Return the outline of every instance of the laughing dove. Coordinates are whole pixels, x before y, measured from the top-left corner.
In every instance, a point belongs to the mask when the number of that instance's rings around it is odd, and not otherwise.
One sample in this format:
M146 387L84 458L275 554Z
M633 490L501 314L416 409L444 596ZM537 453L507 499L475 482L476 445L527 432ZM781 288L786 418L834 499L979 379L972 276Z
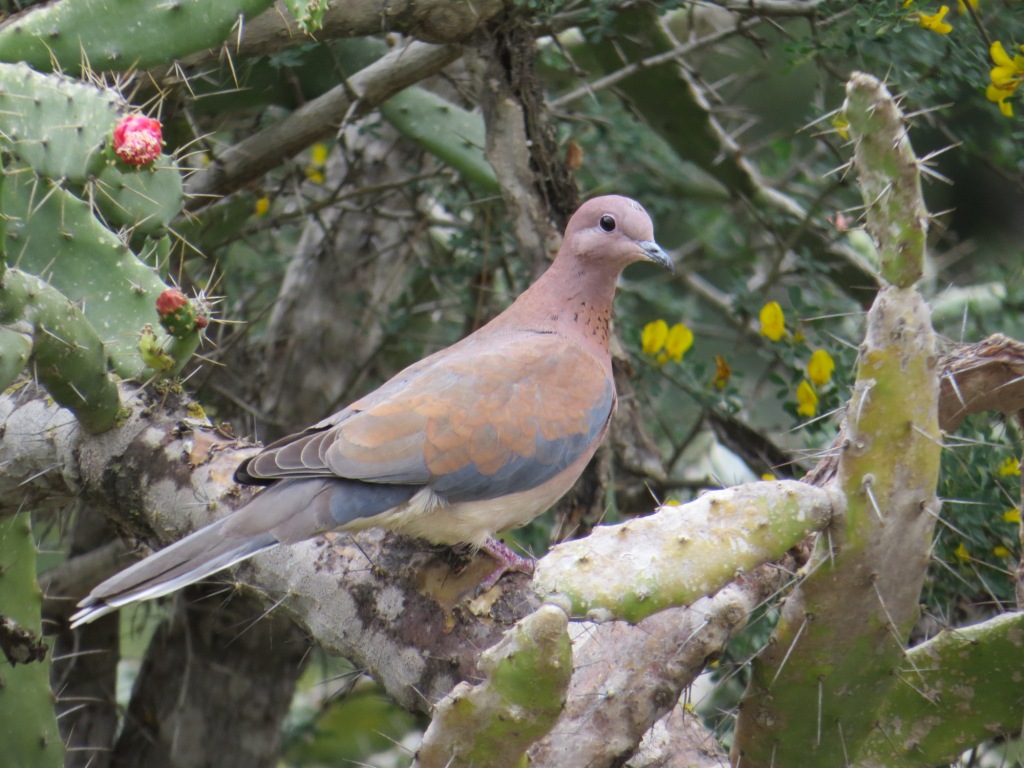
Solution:
M628 264L649 260L672 270L672 261L654 241L651 220L640 204L623 197L606 195L586 202L570 219L560 251L549 269L501 315L459 342L408 367L372 393L304 431L277 441L239 467L235 479L240 483L269 485L245 506L99 584L80 604L72 626L93 620L128 603L168 594L275 545L298 542L328 531L352 531L378 526L441 544L467 544L486 550L502 564L485 587L510 568L529 571L531 562L516 556L492 535L525 524L554 504L576 481L604 437L616 404L609 345L612 303L618 277Z

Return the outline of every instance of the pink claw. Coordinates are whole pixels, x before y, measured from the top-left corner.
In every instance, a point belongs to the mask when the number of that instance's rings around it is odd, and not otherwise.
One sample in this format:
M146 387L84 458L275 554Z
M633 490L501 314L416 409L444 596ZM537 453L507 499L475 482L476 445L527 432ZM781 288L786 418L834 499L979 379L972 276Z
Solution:
M512 572L519 572L532 576L535 569L535 560L529 557L525 557L517 554L501 541L492 537L480 548L498 562L498 567L485 578L479 585L477 589L477 594L481 594L493 587L504 574Z

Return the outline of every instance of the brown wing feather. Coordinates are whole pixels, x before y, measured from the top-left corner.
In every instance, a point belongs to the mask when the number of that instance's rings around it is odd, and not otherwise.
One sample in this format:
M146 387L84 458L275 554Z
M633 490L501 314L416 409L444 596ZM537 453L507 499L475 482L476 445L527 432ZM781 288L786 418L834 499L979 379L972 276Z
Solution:
M493 339L487 347L460 345L419 363L412 373L407 369L376 391L325 422L332 425L304 432L278 442L253 459L245 470L254 477L270 479L299 476L333 476L379 482L425 484L471 465L486 476L500 471L509 461L531 459L545 441L552 442L585 432L592 435L594 419L601 419L600 430L610 408L610 383L602 365L583 349L554 334L526 334Z

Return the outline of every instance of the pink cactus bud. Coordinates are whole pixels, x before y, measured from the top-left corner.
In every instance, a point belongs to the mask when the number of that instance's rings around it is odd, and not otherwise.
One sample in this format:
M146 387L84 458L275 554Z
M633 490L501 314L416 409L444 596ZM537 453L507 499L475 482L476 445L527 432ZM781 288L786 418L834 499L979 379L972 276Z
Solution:
M144 166L155 160L161 154L162 138L161 124L158 120L139 115L131 115L121 119L115 128L113 134L113 149L116 156L124 163L135 166Z
M188 305L189 301L185 295L176 289L167 289L159 295L156 301L156 309L160 316L165 317Z

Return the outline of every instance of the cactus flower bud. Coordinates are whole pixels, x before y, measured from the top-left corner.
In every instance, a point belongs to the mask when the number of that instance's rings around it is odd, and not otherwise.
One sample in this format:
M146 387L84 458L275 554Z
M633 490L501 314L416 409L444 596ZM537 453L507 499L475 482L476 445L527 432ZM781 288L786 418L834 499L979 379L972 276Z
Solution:
M176 362L173 357L164 350L161 346L152 325L146 324L142 331L139 344L139 351L144 362L155 371L166 373L174 369Z
M185 306L189 303L187 297L182 293L175 289L167 289L160 294L156 301L156 307L157 311L161 316L165 316L178 310Z
M177 338L182 339L193 333L201 330L208 325L208 310L203 304L191 301L182 293L175 289L167 289L160 294L156 301L156 308L160 318L160 323L168 333Z
M162 138L161 124L158 120L139 115L131 115L121 119L114 129L113 136L113 148L115 156L127 165L144 166L152 162L161 154Z

